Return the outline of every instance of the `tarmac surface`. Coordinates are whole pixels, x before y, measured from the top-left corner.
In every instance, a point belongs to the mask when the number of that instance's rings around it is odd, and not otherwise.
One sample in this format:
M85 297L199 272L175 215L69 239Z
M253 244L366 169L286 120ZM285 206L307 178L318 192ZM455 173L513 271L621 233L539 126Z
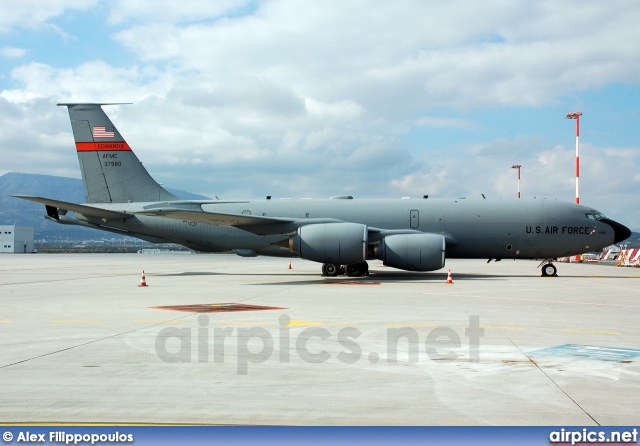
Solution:
M290 270L288 259L259 258L245 259L230 255L114 254L0 254L0 380L2 384L0 419L2 423L69 423L306 425L640 425L640 268L621 268L600 264L557 264L559 277L541 278L537 262L448 260L446 269L430 273L405 273L370 261L371 275L365 278L321 278L319 264L294 259ZM452 270L454 284L446 283L448 267ZM148 287L138 287L144 269Z

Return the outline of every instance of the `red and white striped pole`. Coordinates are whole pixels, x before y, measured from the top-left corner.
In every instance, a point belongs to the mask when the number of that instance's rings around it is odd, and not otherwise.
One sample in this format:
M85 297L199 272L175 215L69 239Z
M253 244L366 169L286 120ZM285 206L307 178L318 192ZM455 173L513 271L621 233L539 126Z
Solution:
M572 112L566 115L566 119L576 119L576 203L578 204L580 203L579 194L579 119L583 112Z
M513 164L512 169L517 169L518 175L518 199L522 198L521 197L520 188L521 168L521 165L514 165Z

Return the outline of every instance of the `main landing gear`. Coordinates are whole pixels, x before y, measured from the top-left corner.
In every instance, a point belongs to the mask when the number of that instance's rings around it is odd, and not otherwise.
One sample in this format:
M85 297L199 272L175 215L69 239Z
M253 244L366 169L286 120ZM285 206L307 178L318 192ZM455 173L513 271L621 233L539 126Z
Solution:
M349 265L327 264L328 263L323 264L322 269L322 275L332 277L338 276L340 274L345 274L350 277L357 277L361 276L368 275L368 262L361 262L361 263Z
M550 263L554 260L552 259L547 259L538 266L542 266L542 270L541 268L542 274L540 274L544 277L557 277L557 269L553 263Z

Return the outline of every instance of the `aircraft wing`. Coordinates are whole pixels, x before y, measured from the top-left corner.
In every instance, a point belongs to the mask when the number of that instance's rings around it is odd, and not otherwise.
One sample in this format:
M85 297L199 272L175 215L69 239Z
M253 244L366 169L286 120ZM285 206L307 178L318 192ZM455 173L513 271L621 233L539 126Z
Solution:
M317 223L330 223L341 222L341 220L324 218L320 219L313 219L307 218L301 219L282 217L273 217L205 211L196 203L187 203L183 206L170 206L153 205L145 207L145 211L138 211L133 214L159 217L220 226L230 226L260 235L283 235L295 233L300 226Z
M144 211L133 212L137 215L144 215L214 225L235 227L259 235L290 235L295 233L299 227L312 224L331 223L340 223L344 220L328 218L300 218L257 216L251 215L205 211L201 208L202 203L193 202L177 203L167 202L146 206ZM419 234L423 232L413 229L388 230L383 228L367 227L371 241L378 241L385 236L397 234ZM444 236L448 244L455 245L459 242L449 236Z
M90 206L56 200L36 196L18 195L10 195L13 197L35 202L49 206L66 210L68 210L87 216L110 219L132 218L132 214L130 214L98 208Z

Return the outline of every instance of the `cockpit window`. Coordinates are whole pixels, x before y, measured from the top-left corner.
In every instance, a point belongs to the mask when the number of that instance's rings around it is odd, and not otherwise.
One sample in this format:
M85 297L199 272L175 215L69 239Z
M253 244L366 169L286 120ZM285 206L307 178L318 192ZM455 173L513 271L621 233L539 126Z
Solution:
M598 212L593 212L591 213L587 213L585 214L588 219L590 219L600 221L606 218L604 215Z

